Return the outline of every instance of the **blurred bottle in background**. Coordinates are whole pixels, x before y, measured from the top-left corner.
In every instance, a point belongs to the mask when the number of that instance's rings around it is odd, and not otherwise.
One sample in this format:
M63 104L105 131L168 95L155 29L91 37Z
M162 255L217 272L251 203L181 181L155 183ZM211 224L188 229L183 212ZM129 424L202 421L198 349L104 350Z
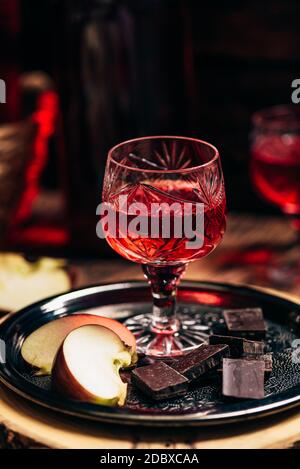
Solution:
M105 243L97 239L95 231L96 219L95 210L101 199L102 181L108 149L120 141L143 135L166 134L188 135L193 133L195 94L192 44L190 36L188 3L180 0L135 0L127 1L105 0L67 0L63 2L55 2L55 59L64 124L64 174L72 245L75 251L87 253L111 254Z
M18 0L3 0L0 4L0 39L2 45L0 59L0 78L5 81L6 97L5 102L0 104L0 247L7 249L23 249L24 231L29 220L32 216L32 206L40 192L41 178L43 171L47 165L49 153L49 139L53 134L58 111L58 98L53 81L45 72L31 72L23 73L24 61L22 46L23 25L22 2ZM39 234L39 240L46 238Z
M5 102L0 104L0 248L4 247L7 230L16 209L21 196L24 185L24 175L27 164L30 158L35 130L33 123L26 122L20 123L20 86L19 82L20 64L20 53L19 49L20 31L20 12L18 0L4 1L0 2L0 36L1 46L0 69L0 78L5 82Z

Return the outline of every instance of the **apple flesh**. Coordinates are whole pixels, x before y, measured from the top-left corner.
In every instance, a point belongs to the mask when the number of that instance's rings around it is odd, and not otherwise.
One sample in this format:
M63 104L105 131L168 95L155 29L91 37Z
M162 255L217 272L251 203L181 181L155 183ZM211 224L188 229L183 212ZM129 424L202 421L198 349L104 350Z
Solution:
M65 338L71 331L85 325L98 325L106 327L115 333L127 346L132 357L132 365L137 361L136 348L136 343L134 335L121 323L111 318L88 314L74 314L69 316L54 320L42 326L30 334L25 340L22 346L21 351L22 356L27 363L39 369L36 374L39 375L46 375L51 373L55 357Z
M121 340L118 335L108 328L98 325L86 325L74 330L68 334L60 348L55 360L52 373L52 380L54 388L63 395L73 399L110 406L123 405L126 397L127 388L127 384L122 381L119 374L120 368L130 367L132 356L127 347Z

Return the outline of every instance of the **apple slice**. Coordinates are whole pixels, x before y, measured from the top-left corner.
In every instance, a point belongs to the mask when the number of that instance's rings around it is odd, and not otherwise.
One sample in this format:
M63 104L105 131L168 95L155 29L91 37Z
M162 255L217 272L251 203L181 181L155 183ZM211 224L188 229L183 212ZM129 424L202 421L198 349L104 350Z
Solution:
M29 262L20 255L9 253L0 253L0 309L6 311L16 311L34 302L41 300L46 297L62 293L71 289L71 282L65 268L65 262L62 260L46 258L42 258L34 262Z
M134 335L121 323L113 319L105 317L89 314L74 314L69 316L60 318L52 321L42 326L30 334L25 340L22 346L21 351L22 356L27 363L39 369L36 375L46 375L51 373L55 357L61 345L68 334L73 330L85 325L98 325L106 327L116 333L123 342L127 345L132 356L132 363L135 363L137 359L136 350L136 343Z
M128 348L114 332L107 328L99 325L86 325L78 328L69 333L65 339L59 350L54 363L52 375L53 386L61 393L70 398L78 400L110 406L119 405L123 405L126 397L127 388L127 384L122 381L119 375L120 368L130 366L132 358Z

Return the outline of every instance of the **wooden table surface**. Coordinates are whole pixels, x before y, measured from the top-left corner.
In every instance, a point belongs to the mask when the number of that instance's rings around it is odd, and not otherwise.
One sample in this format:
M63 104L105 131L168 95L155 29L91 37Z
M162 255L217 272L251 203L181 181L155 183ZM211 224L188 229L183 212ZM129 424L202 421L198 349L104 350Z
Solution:
M37 447L68 448L277 448L298 447L300 440L300 418L298 409L253 422L227 426L185 429L145 429L105 424L91 423L61 416L30 404L3 387L0 387L0 447ZM223 242L210 256L189 266L185 278L193 280L205 280L234 283L245 283L275 289L285 295L300 296L300 283L298 278L291 282L291 276L287 275L286 281L279 284L277 274L270 280L270 266L274 260L282 263L299 258L299 248L286 249L295 237L286 220L279 218L271 218L230 215L228 222L228 228ZM80 287L101 282L113 282L143 278L139 266L119 259L90 262L72 263L71 268L76 274L76 286ZM269 247L272 251L267 251L264 247Z
M295 241L295 235L288 222L284 218L230 215L228 219L227 228L223 241L210 255L203 259L190 264L183 279L192 280L207 280L212 281L254 284L277 289L300 296L300 283L286 284L276 283L276 277L272 281L265 271L273 259L277 262L299 259L300 246L293 249L289 245ZM74 265L76 272L76 286L84 286L91 283L104 282L115 282L124 280L143 279L140 265L120 259L104 260L97 262L92 261Z

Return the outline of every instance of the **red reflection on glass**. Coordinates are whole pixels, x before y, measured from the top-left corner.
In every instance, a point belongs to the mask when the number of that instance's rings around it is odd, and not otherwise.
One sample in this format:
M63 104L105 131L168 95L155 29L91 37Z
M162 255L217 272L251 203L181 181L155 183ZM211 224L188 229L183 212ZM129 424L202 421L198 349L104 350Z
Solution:
M193 302L201 304L213 305L215 306L222 305L224 301L223 297L215 293L207 292L191 291L179 290L178 295L180 300L183 301L188 300L188 302Z
M28 227L19 231L15 229L10 235L10 239L11 243L18 245L40 246L44 245L57 246L63 246L67 244L69 240L69 233L66 229L62 227L44 226L31 226L33 227Z
M30 213L32 204L34 200L39 192L39 182L41 174L46 165L48 158L48 141L50 136L54 133L56 121L58 114L58 110L59 106L57 93L53 91L47 91L38 96L37 109L32 116L32 120L37 124L37 134L34 143L32 158L26 172L25 181L25 190L15 216L15 221L19 222L27 218Z
M265 199L281 208L283 212L294 215L300 213L300 136L289 134L282 135L269 135L258 138L254 143L252 149L252 177L255 187Z
M244 251L233 251L226 254L221 257L222 265L227 266L234 265L232 266L239 265L252 265L263 264L272 260L275 253L271 249L263 248L257 248L255 249L251 249Z

